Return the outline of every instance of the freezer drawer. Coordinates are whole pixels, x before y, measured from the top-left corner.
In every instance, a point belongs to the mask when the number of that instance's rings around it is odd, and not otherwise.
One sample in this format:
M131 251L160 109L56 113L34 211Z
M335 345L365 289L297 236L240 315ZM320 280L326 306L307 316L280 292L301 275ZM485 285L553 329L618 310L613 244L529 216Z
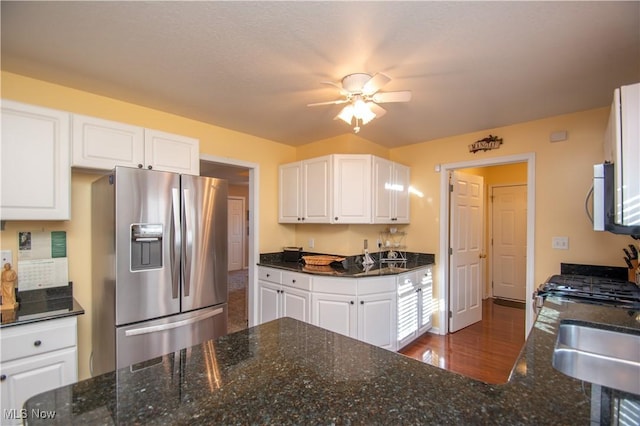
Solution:
M223 304L212 307L164 318L116 328L116 369L122 368L191 346L225 335L227 330L227 305Z

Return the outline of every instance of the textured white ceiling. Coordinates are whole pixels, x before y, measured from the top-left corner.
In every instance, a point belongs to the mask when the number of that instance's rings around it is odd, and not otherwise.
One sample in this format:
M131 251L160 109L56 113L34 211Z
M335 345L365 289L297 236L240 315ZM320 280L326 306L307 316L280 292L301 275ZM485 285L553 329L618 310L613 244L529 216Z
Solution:
M1 1L1 61L5 70L166 111L294 146L350 132L351 128L333 117L340 111L340 105L309 108L305 104L337 99L337 89L319 82L336 81L353 72L384 72L393 79L383 90L411 90L414 98L407 104L384 104L387 114L363 127L359 135L381 145L391 147L609 105L614 87L640 81L640 2L276 2L187 2L13 2Z

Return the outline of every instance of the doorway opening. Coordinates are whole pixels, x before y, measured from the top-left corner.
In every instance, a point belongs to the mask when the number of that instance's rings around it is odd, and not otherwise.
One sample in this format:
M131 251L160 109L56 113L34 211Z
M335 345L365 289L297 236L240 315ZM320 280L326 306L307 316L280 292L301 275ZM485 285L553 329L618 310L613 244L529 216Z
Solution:
M520 163L526 164L526 222L525 275L525 294L532 294L534 286L533 280L534 274L534 240L535 186L535 154L530 153L518 155L441 165L441 194L442 194L440 215L441 223L440 236L440 253L450 253L451 242L449 238L450 232L454 234L456 225L451 219L452 216L450 210L452 194L449 190L449 176L452 172L480 168L508 165L514 165ZM438 299L439 312L437 313L439 322L438 333L447 335L451 330L449 319L453 297L457 296L451 293L450 282L455 278L452 274L452 255L442 255L442 266L439 270ZM533 313L530 299L525 297L525 321L524 334L526 339L533 322ZM483 296L493 295L483 287Z
M254 296L255 266L259 258L258 233L258 181L258 165L253 163L203 154L200 157L200 175L228 180L229 186L228 213L229 217L227 246L229 255L228 274L228 333L232 333L246 328L254 324L253 305Z

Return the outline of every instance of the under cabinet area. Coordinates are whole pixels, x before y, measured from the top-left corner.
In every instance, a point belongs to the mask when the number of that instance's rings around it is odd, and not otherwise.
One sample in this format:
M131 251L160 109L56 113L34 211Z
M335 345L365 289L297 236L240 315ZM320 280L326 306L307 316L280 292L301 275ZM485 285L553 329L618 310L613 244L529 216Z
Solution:
M0 167L1 181L0 200L1 220L70 220L71 175L69 153L69 129L70 115L65 112L2 99L2 125Z
M72 114L72 166L83 168L101 170L110 170L117 166L127 166L194 175L199 175L199 141L193 138L102 119L94 117Z
M77 317L68 317L3 328L0 337L1 346L0 351L0 377L1 405L3 410L2 425L23 424L19 414L26 400L37 394L76 382L78 378L77 367Z
M401 224L409 223L409 200L410 168L372 155L356 154L336 154L280 165L279 170L279 223L299 223L365 224L376 223Z

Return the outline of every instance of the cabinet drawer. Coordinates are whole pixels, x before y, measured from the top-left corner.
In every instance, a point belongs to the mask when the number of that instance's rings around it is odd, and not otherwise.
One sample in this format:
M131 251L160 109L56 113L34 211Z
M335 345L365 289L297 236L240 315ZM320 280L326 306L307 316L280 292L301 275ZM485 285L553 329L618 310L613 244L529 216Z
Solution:
M280 284L282 283L282 271L275 269L262 267L258 267L258 276L259 280L272 282Z
M353 296L357 295L357 280L352 278L344 278L322 277L316 277L313 282L313 291L316 292Z
M287 286L309 291L311 290L311 276L304 274L290 272L284 271L282 274L282 284Z
M44 321L32 324L18 325L2 329L0 340L2 344L0 350L0 358L3 363L15 359L44 353L68 347L72 347L77 345L77 335L76 331L77 319L74 317L54 320Z
M358 295L376 294L378 293L395 292L397 287L396 282L396 276L384 276L386 277L381 277L359 278L357 281Z

